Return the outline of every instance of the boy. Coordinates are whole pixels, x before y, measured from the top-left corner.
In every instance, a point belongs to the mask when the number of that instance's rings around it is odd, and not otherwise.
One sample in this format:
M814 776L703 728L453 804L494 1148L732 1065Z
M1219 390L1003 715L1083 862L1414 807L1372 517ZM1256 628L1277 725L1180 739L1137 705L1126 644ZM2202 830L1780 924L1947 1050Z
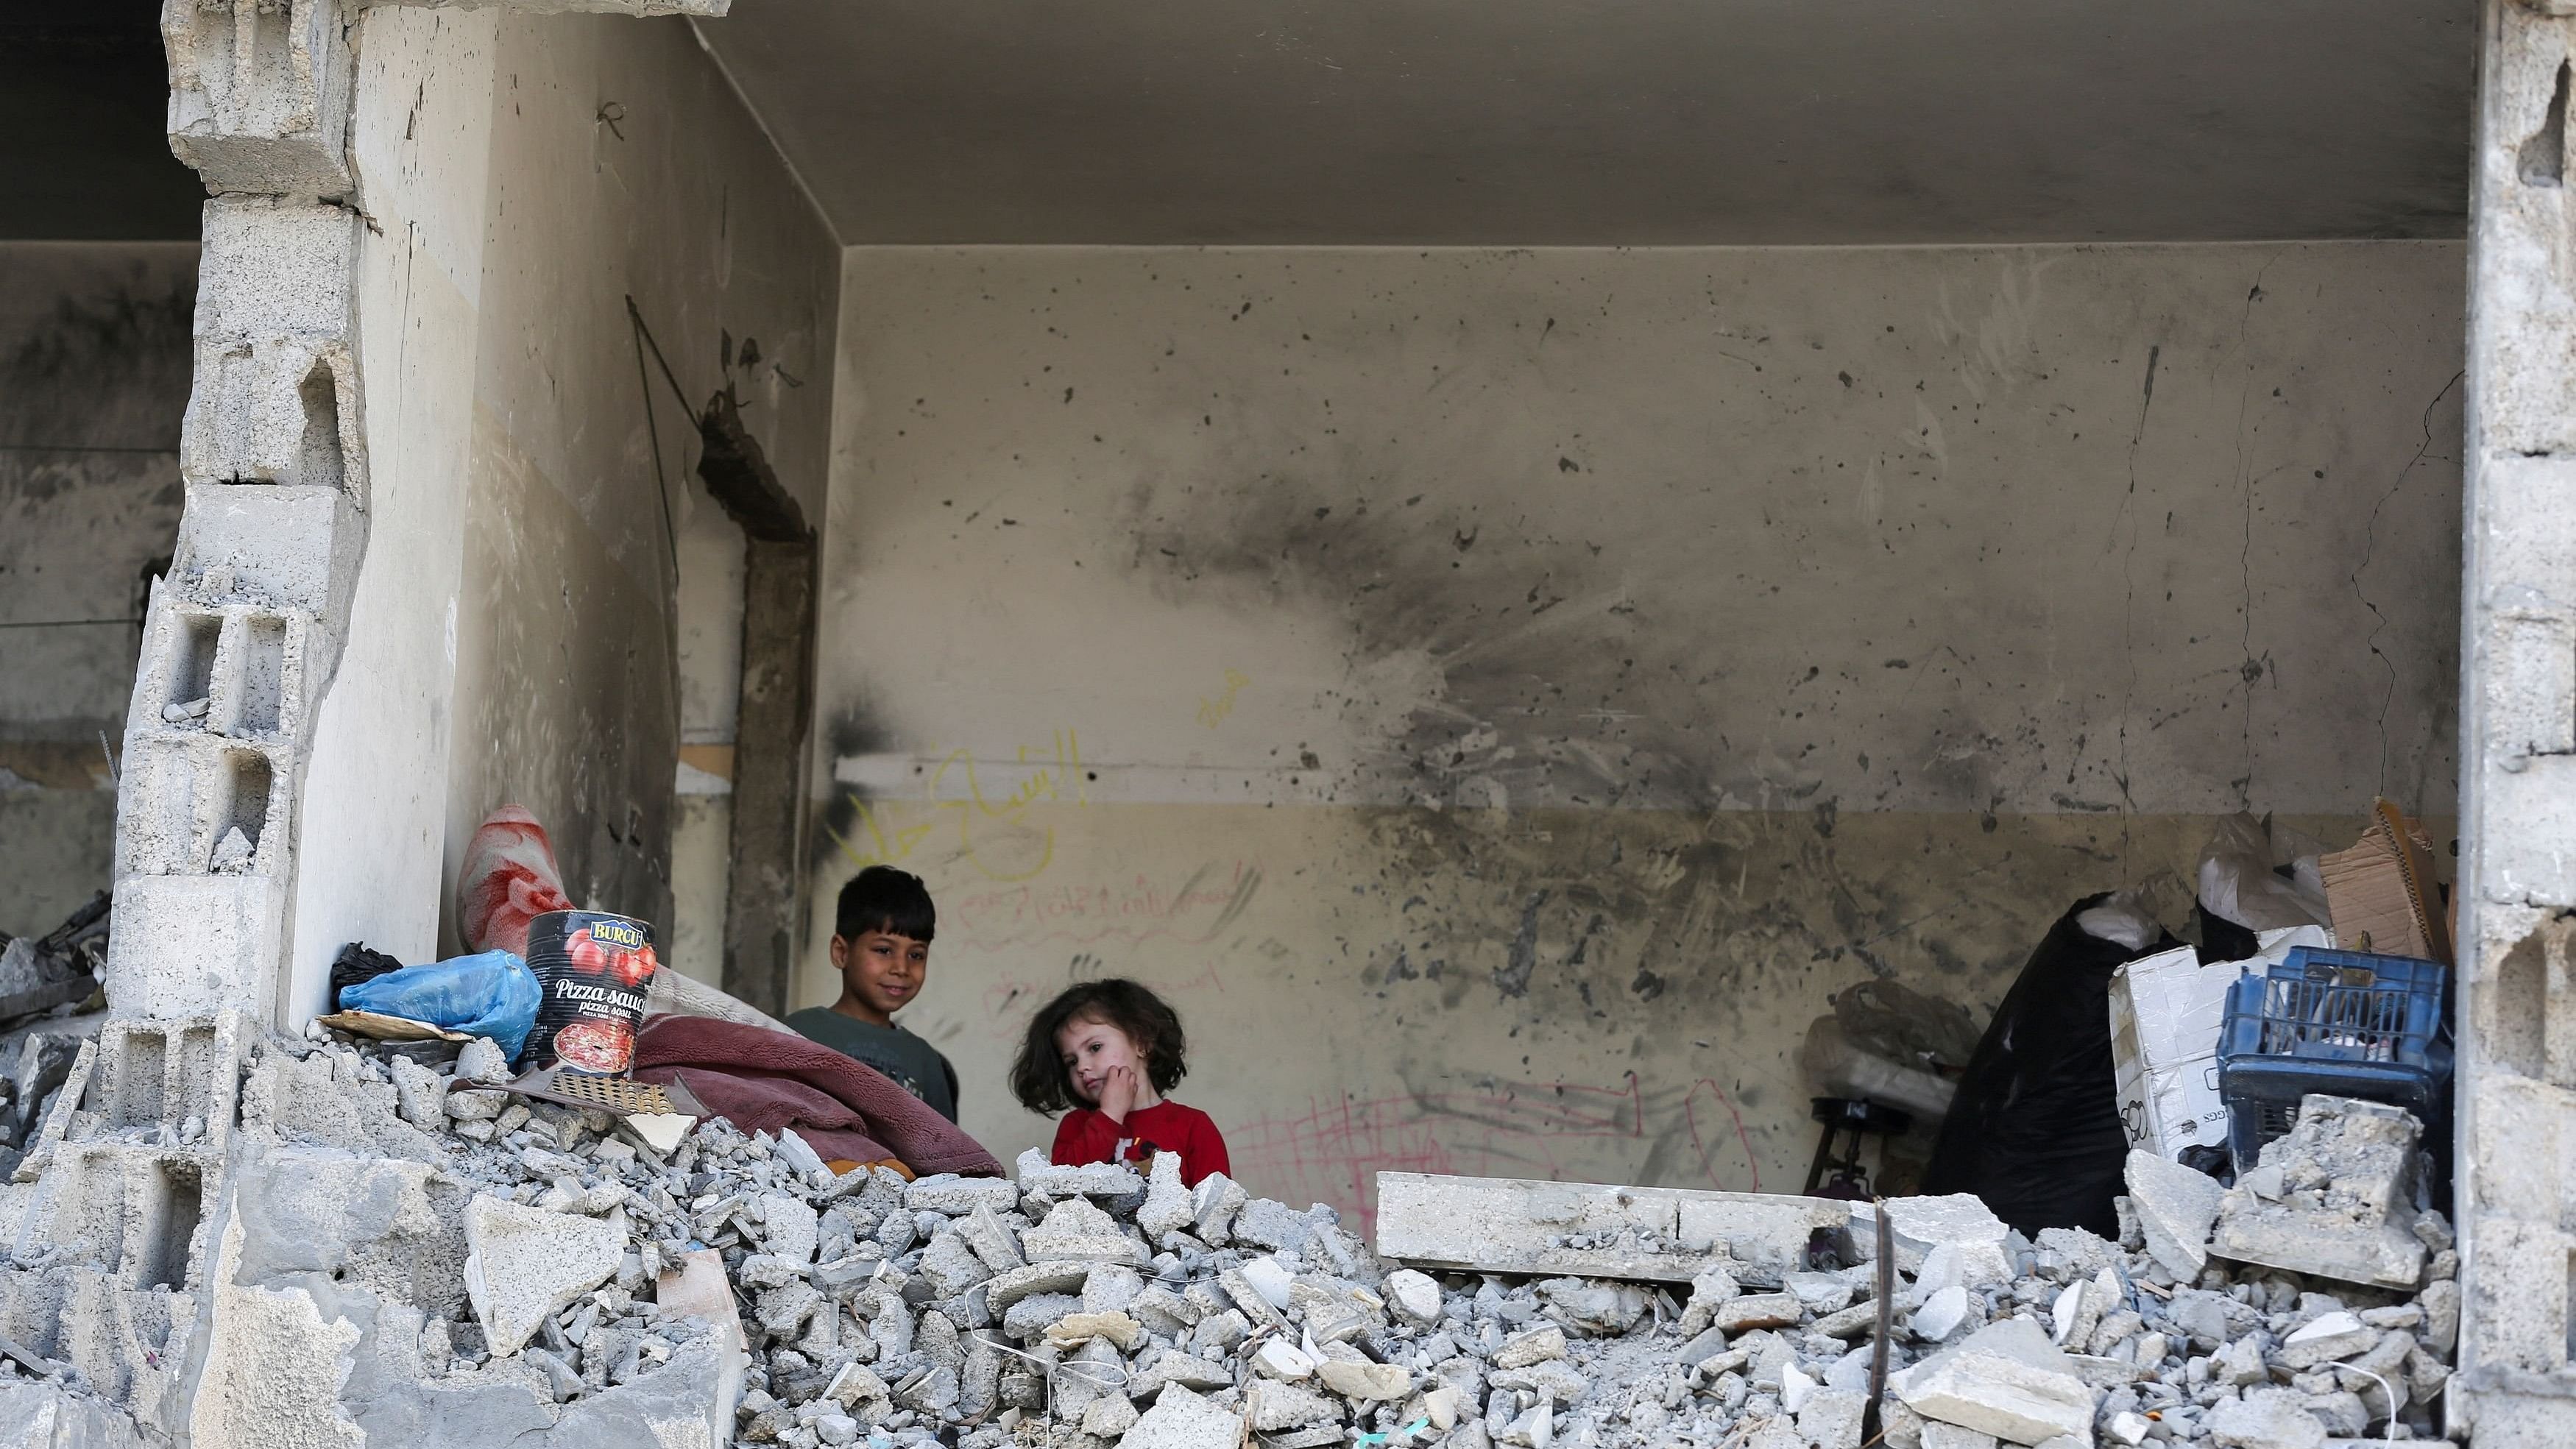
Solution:
M842 973L843 991L832 1007L809 1008L790 1014L785 1023L799 1033L875 1069L953 1122L957 1119L958 1078L947 1059L924 1040L894 1023L891 1017L918 994L924 982L936 910L921 878L887 866L870 866L851 879L840 892L830 953L833 965Z

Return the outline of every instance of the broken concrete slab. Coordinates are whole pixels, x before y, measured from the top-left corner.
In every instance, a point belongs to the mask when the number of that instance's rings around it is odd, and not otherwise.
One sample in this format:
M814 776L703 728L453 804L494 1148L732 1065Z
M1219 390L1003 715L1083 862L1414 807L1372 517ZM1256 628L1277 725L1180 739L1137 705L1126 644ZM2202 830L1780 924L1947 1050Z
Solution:
M1150 1259L1144 1244L1128 1234L1117 1222L1085 1196L1071 1196L1056 1204L1041 1223L1020 1233L1020 1247L1031 1262L1107 1262L1142 1268Z
M2147 1250L2179 1280L2191 1282L2207 1264L2209 1236L2227 1191L2214 1178L2141 1148L2129 1151L2124 1173L2131 1209L2146 1240Z
M600 1220L525 1206L478 1194L465 1208L465 1231L469 1250L464 1275L471 1303L494 1355L516 1353L546 1320L615 1274L626 1247L626 1236L621 1227Z
M2212 1441L2222 1449L2321 1449L2328 1436L2324 1424L2308 1411L2303 1396L2294 1390L2267 1386L2253 1389L2241 1398L2222 1401L2208 1414L2205 1425Z
M1996 1322L1895 1377L1891 1383L1899 1399L1925 1418L1960 1425L2013 1443L2036 1445L2059 1435L2091 1436L2097 1393L2078 1376L2069 1361L2034 1321L2016 1317Z
M1165 1386L1151 1407L1142 1414L1120 1442L1122 1449L1239 1449L1244 1431L1243 1418L1180 1385Z
M1686 1283L1711 1266L1728 1262L1757 1272L1773 1287L1786 1272L1804 1269L1806 1247L1816 1231L1842 1232L1854 1218L1850 1203L1804 1197L1381 1172L1378 1176L1378 1256L1422 1267L1545 1276L1557 1274Z
M2003 1245L2011 1229L1972 1193L1885 1199L1880 1206L1886 1211L1900 1271L1918 1273L1926 1257L1942 1243ZM1853 1243L1864 1258L1874 1255L1875 1235L1871 1205L1856 1205L1852 1213Z
M2297 1123L2287 1135L2262 1147L2260 1169L2267 1179L2278 1168L2281 1198L2269 1201L2246 1181L2225 1192L2209 1251L2226 1259L2374 1286L2411 1290L2422 1282L2428 1247L2414 1231L2413 1185L2422 1124L2401 1108L2353 1099L2311 1095L2303 1099Z

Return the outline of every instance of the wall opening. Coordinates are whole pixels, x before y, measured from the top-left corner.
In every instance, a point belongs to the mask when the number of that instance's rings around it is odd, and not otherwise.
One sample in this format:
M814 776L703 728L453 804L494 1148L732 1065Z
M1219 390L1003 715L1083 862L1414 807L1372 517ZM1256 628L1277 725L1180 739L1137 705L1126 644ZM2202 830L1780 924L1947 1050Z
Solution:
M2519 174L2525 185L2555 187L2562 184L2565 158L2565 128L2571 78L2571 63L2563 60L2557 71L2552 95L2541 128L2522 142L2518 152Z
M265 756L251 750L238 750L228 753L223 778L225 797L217 814L213 845L217 847L230 830L239 828L256 851L267 815L272 783L271 765Z
M304 424L299 453L298 480L304 484L337 488L344 486L345 472L341 443L336 382L327 359L317 359L299 388Z
M112 1071L98 1074L109 1082L109 1100L96 1104L110 1130L161 1120L167 1072L168 1038L161 1033L136 1030L126 1034L118 1051L120 1058Z
M275 733L280 726L284 687L287 623L282 618L253 618L247 621L240 670L240 701L234 733L240 735L265 735Z
M183 1289L187 1281L192 1241L202 1215L202 1180L194 1170L182 1164L165 1162L156 1166L138 1250L137 1287Z
M209 698L223 622L220 616L188 614L180 617L174 635L175 657L168 677L170 681L168 704L187 705Z

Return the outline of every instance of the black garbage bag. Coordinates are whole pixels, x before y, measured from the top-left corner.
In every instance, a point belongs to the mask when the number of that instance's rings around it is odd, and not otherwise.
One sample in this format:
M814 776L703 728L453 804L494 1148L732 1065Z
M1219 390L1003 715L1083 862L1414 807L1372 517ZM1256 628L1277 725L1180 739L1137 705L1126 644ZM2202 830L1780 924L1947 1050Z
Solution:
M362 943L352 942L344 945L331 967L329 975L330 1000L333 1011L342 1010L341 993L349 987L402 968L403 963L389 955L368 949Z
M2125 962L2184 944L2169 935L2139 949L2086 934L2077 918L2112 899L2107 893L2080 900L2054 923L1999 1006L1960 1081L1920 1189L1924 1194L1971 1193L2024 1235L2049 1227L2082 1227L2108 1239L2118 1236L2114 1199L2122 1193L2127 1143L2118 1111L2108 1013L2108 981Z

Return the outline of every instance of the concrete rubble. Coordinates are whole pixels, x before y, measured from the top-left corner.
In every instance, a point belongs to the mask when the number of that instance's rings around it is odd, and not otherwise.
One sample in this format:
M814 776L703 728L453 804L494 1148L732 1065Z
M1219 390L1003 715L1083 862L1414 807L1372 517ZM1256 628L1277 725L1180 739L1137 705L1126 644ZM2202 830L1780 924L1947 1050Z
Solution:
M61 1443L381 1442L426 1445L947 1445L1073 1449L1317 1449L1354 1440L1455 1449L1860 1448L1879 1307L1872 1208L1811 1198L1661 1194L1688 1239L1527 1220L1522 1242L1495 1212L1458 1216L1452 1245L1418 1217L1381 1226L1435 1250L1402 1267L1375 1253L1329 1210L1258 1199L1220 1175L1185 1189L1168 1155L1149 1179L1123 1167L1056 1168L1029 1153L1012 1180L829 1172L803 1143L702 1122L666 1154L617 1119L497 1093L487 1046L276 1039L228 1016L197 1028L114 1022L89 1046L9 1197L15 1254L0 1272L0 1415L75 1427ZM2138 1231L2116 1245L2072 1229L2021 1239L1970 1198L1885 1202L1896 1254L1883 1442L1896 1447L2210 1443L2293 1449L2368 1433L2431 1436L2458 1326L2457 1258L2432 1214L2412 1218L2426 1277L2408 1288L2340 1283L2210 1256L2200 1273L2176 1274ZM1663 1265L1614 1277L1449 1269L1472 1253L1604 1252ZM158 1245L121 1215L139 1188L183 1170L201 1187L163 1208ZM1416 1181L1420 1201L1526 1203L1527 1193L1456 1178ZM2176 1217L2158 1195L2190 1188L2151 1170L2135 1177L2127 1221ZM139 1062L163 1072L157 1112L123 1111ZM200 1069L231 1089L187 1100L179 1084ZM2312 1131L2275 1155L2343 1155ZM2318 1124L2376 1121L2332 1103Z

